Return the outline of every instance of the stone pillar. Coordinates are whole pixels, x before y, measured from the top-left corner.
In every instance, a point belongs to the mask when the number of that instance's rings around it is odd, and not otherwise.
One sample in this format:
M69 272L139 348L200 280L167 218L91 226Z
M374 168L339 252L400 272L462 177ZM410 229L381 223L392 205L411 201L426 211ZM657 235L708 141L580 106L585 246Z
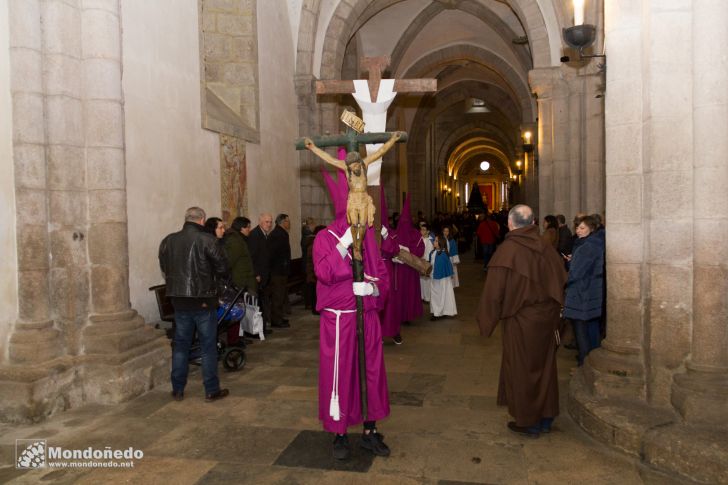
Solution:
M714 56L715 46L728 44L728 32L725 27L728 20L728 6L720 0L693 2L692 20L693 96L692 120L693 124L694 209L692 231L694 248L693 263L693 316L691 352L686 364L686 372L675 375L672 390L672 403L688 422L725 423L728 416L728 293L728 166L728 141L723 130L728 124L728 61L725 56Z
M649 217L643 201L646 168L643 158L642 85L642 52L633 48L641 43L640 7L637 3L621 2L617 5L607 2L605 27L610 66L607 72L606 88L609 93L605 108L606 168L606 192L612 194L605 202L608 222L607 241L607 337L602 343L602 348L591 353L585 367L586 381L591 392L599 396L646 397L644 358L642 347L646 319L644 303L648 289L644 286L647 278L645 239L649 230Z
M43 81L43 42L41 24L41 2L34 0L27 1L11 0L8 5L10 40L11 93L13 106L13 144L16 194L19 319L15 324L10 340L8 352L10 364L32 364L51 360L63 354L63 347L58 344L59 331L53 327L51 316L49 278L49 254L50 242L47 229L49 224L46 162L45 99Z
M9 341L9 362L0 367L0 421L36 421L53 412L87 402L116 402L141 393L166 379L170 351L164 335L149 328L129 305L124 144L119 1L85 2L83 7L61 0L12 0L9 4L11 75L12 86L18 247L19 317Z
M569 135L569 90L560 67L534 69L529 72L529 82L531 89L537 96L538 112L538 181L536 186L533 176L535 172L534 161L529 155L528 163L524 168L524 175L526 182L526 203L533 206L540 218L548 214L569 213L570 188ZM535 192L539 193L536 205Z
M82 342L87 373L83 382L86 397L98 402L115 402L141 393L165 379L168 353L163 347L164 341L146 325L129 303L127 218L123 116L123 100L121 90L121 26L118 0L99 4L91 3L80 8L81 30L81 65L84 78L83 103L83 135L86 147L86 187L88 223L89 301L88 323L84 329ZM128 359L137 359L133 365L128 363ZM122 372L118 365L125 365Z

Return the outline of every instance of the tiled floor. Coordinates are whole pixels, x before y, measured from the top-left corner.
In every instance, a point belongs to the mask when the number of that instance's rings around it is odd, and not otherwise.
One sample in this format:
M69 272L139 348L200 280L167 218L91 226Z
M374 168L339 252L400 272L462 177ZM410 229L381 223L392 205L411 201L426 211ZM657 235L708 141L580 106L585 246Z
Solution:
M168 386L119 406L89 406L57 415L43 423L30 426L0 426L0 483L169 483L177 485L198 483L305 484L363 483L488 484L605 484L678 483L641 467L637 462L595 443L570 420L562 404L562 416L557 419L553 432L536 440L515 436L506 429L507 413L495 405L500 358L500 338L480 338L473 317L483 278L480 265L464 263L459 270L462 287L456 290L459 317L430 323L427 316L403 328L404 345L384 344L392 408L392 416L378 425L393 453L389 458L374 458L355 446L351 462L337 463L330 455L331 436L322 432L317 417L318 320L307 311L294 305L290 330L277 330L268 340L249 346L247 367L238 373L221 373L222 384L230 389L231 396L216 403L205 403L198 371L193 374L183 402L171 401ZM136 449L145 452L132 469L44 469L33 471L15 470L15 439L44 438L50 447ZM573 352L562 348L558 357L562 402L566 394ZM354 444L360 430L350 430Z

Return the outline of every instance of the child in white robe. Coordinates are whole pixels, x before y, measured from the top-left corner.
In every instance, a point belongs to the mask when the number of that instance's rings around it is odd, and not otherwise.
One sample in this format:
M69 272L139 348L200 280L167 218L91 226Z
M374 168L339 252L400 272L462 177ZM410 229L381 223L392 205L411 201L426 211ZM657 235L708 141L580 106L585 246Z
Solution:
M437 320L444 317L457 315L456 301L455 301L452 278L453 272L453 267L447 249L448 244L446 239L441 235L437 235L434 241L434 249L429 252L428 259L433 267L430 284L431 288L430 310L432 314L430 320Z

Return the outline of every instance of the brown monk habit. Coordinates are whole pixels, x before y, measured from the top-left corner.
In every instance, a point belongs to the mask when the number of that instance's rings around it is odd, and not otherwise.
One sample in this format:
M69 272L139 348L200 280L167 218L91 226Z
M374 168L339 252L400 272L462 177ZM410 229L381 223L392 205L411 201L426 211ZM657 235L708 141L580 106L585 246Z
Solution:
M507 405L518 426L530 427L538 424L541 418L554 417L559 414L555 331L559 325L566 273L558 253L540 239L537 226L530 225L509 232L489 263L487 279L481 297L476 318L482 335L491 336L499 320L503 320L502 359L497 403L501 405Z

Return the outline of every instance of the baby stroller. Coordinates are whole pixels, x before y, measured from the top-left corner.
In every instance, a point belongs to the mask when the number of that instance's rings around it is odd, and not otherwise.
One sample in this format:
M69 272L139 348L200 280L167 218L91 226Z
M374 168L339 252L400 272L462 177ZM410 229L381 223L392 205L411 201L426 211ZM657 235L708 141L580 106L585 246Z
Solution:
M224 368L229 371L241 370L246 364L245 343L242 338L236 345L228 345L225 340L228 328L241 321L245 314L245 306L242 300L245 288L237 289L231 284L223 287L217 312L217 343L218 359L222 361ZM190 364L201 365L201 349L199 340L195 339L190 350Z

